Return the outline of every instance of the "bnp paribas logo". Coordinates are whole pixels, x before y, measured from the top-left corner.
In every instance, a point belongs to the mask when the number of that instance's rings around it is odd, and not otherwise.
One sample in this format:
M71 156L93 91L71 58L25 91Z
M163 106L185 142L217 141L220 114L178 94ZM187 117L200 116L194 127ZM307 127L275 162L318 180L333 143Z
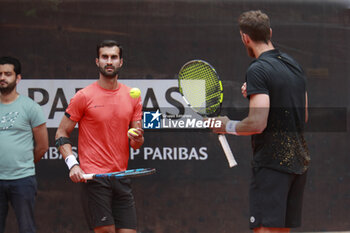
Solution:
M152 111L147 111L143 113L143 128L148 129L160 129L161 127L161 118L162 114L161 114L158 109L156 112Z

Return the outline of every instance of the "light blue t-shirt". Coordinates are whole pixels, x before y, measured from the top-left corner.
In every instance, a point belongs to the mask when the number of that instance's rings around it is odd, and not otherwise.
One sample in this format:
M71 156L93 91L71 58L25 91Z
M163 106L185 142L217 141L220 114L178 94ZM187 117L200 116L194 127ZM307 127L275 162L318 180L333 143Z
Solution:
M32 129L46 122L42 109L38 104L28 97L20 95L15 101L9 104L4 104L0 103L0 180L12 180L35 175L34 156L34 139Z

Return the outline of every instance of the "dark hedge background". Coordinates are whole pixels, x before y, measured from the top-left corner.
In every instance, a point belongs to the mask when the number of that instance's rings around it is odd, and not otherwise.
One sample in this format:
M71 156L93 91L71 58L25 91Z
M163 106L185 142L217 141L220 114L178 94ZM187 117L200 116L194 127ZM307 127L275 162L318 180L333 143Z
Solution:
M95 46L100 40L110 38L120 40L125 49L125 62L121 77L127 79L173 79L184 62L196 58L207 60L218 70L224 83L225 91L224 107L238 108L247 106L247 101L241 97L240 88L247 67L250 61L241 42L237 25L237 19L242 10L261 9L270 15L273 32L273 41L277 47L295 57L303 66L308 76L309 107L326 109L325 114L314 115L318 125L306 134L313 159L305 195L303 226L295 231L341 231L350 230L350 175L349 92L350 6L348 1L307 1L201 0L125 0L79 1L57 0L25 1L0 1L0 55L10 55L19 57L23 65L23 77L30 79L97 79L97 71L94 64ZM133 183L139 221L138 233L179 233L248 232L248 197L251 151L249 137L229 137L229 142L239 162L238 167L229 170L215 135L202 132L146 131L146 146L157 147L208 146L209 159L204 161L146 161L139 159L130 162L130 167L155 167L158 171L156 175L135 179ZM70 233L88 232L79 202L79 186L69 181L65 164L60 160L43 160L36 166L39 186L36 213L38 233L51 232ZM17 232L16 219L11 211L7 221L7 233ZM56 129L49 129L51 147ZM332 128L332 124L341 121L341 127ZM333 108L341 109L343 114L337 115ZM72 139L76 141L76 131Z

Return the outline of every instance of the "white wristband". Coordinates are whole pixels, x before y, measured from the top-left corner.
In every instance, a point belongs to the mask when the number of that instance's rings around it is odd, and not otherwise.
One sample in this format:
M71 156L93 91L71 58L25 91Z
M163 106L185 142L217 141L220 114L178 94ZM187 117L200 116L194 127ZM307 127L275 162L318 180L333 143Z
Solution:
M231 134L238 135L236 131L236 127L237 125L240 121L231 120L227 122L226 127L226 132Z
M66 163L69 169L70 170L73 166L78 165L79 165L78 161L77 161L75 156L73 155L68 155L65 159L65 163Z

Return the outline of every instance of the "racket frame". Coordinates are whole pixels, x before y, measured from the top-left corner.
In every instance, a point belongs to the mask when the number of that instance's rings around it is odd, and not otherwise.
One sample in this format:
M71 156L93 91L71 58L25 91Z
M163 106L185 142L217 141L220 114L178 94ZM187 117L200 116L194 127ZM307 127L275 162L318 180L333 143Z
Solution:
M157 169L153 168L139 168L137 169L132 169L119 172L106 173L94 174L83 174L83 178L86 180L89 180L103 178L110 178L117 179L132 178L142 176L150 175L155 173Z
M199 59L195 59L185 63L181 68L179 72L178 83L178 85L179 91L187 105L192 109L198 114L203 117L212 117L217 116L220 114L223 100L223 87L222 82L214 67L209 63L203 60ZM214 73L218 81L220 90L220 94L219 105L216 111L210 114L203 114L195 110L195 109L189 102L185 96L182 89L181 85L181 81L182 79L180 77L181 72L188 66L194 63L202 63L209 67Z
M179 91L187 105L194 111L198 114L203 117L212 117L217 116L220 114L223 101L223 85L214 67L206 61L198 59L194 59L194 60L189 61L182 66L179 72L178 83ZM202 114L195 109L189 102L186 98L183 92L183 90L181 86L181 80L180 75L186 67L193 63L203 63L211 68L211 69L214 73L219 83L220 93L219 105L216 111L210 114ZM223 134L219 134L218 137L220 143L222 147L229 164L230 168L235 166L238 164L237 163L232 152L228 143L225 135Z

